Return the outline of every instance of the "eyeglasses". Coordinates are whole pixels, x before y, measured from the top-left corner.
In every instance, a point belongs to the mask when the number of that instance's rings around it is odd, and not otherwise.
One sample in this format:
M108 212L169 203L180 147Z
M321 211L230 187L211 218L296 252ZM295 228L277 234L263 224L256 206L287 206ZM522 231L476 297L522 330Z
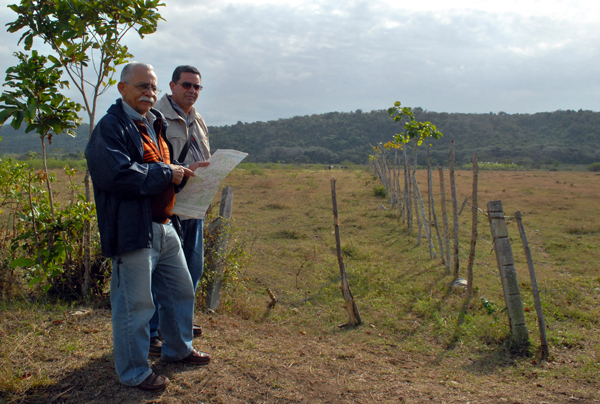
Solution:
M143 83L135 84L127 82L123 82L126 84L129 84L134 86L143 92L148 92L146 91L150 90L154 93L157 94L160 92L155 85L152 85L147 83Z
M189 82L184 82L180 83L177 84L180 84L184 89L188 90L192 87L197 91L201 91L203 88L204 87L199 84L193 84Z

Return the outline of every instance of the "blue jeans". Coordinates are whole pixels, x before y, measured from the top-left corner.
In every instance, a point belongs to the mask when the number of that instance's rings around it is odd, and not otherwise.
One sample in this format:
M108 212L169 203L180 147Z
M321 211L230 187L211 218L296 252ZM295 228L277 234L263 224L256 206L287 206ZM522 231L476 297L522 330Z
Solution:
M183 250L187 265L191 277L194 293L203 274L204 262L203 227L204 223L204 219L190 219L186 220L181 220L181 226L183 234ZM150 332L152 338L158 335L159 321L158 309L150 321Z
M162 360L168 362L181 360L192 352L192 332L194 301L194 292L178 235L171 222L164 224L153 223L153 248L137 250L125 253L113 259L113 270L111 280L111 296L114 354L116 371L122 383L131 386L136 386L152 373L148 360L148 355L150 338L149 321L155 311L155 301L157 304L163 339Z

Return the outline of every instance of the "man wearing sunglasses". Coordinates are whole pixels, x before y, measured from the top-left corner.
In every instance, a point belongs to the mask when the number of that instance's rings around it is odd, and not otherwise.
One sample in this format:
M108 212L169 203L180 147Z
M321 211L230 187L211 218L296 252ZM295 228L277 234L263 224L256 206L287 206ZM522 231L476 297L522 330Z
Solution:
M201 88L201 74L197 68L188 65L178 66L174 71L170 85L171 95L165 94L157 103L155 108L162 112L168 124L166 135L168 141L172 147L173 156L179 162L190 166L199 162L208 162L210 158L210 150L207 127L205 121L193 106L198 98ZM203 272L204 262L203 233L204 219L193 219L181 217L183 236L183 249L195 292ZM161 352L161 341L158 335L158 328L163 329L162 324L159 325L158 313L156 313L150 322L151 341L149 354L159 356ZM196 338L203 333L200 326L193 324L193 334Z
M192 345L194 293L177 229L179 219L170 213L175 201L175 192L185 185L185 179L194 174L193 170L204 163L198 163L187 168L172 161L165 136L166 124L161 113L151 107L156 103L157 78L151 65L133 62L123 68L118 88L122 98L112 105L94 129L85 152L94 187L95 200L103 255L112 259L111 302L115 367L120 380L123 384L151 391L165 389L169 379L152 372L147 359L150 340L149 322L158 306L163 333L162 360L166 362L180 361L197 365L207 365L211 359L208 354L195 351Z

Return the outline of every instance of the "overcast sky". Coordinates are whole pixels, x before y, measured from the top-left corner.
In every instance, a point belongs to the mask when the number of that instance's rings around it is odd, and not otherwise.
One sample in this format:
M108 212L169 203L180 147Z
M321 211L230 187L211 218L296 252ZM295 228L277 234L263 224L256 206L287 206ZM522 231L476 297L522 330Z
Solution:
M203 89L196 106L210 126L270 120L325 112L386 109L398 99L404 105L442 112L485 113L489 112L528 113L571 109L600 110L600 2L559 0L456 1L318 0L309 1L239 0L165 0L160 12L166 20L159 23L158 31L142 40L134 34L125 40L136 60L152 64L157 72L160 89L167 93L172 72L178 64L192 64L201 70ZM19 35L9 34L3 29L0 33L0 70L3 84L5 69L17 62L13 55ZM0 24L16 20L16 14L4 6L18 0L0 0ZM100 117L119 95L115 87L100 100Z

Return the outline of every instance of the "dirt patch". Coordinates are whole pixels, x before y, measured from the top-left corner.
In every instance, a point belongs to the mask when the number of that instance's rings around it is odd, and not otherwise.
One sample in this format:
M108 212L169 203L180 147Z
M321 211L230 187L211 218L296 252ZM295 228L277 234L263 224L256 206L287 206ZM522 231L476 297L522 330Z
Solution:
M520 374L517 365L507 356L503 367L498 367L498 358L492 359L462 357L460 345L447 351L431 340L431 352L409 352L399 349L393 340L367 325L351 331L332 330L324 336L297 330L284 324L248 321L230 315L198 316L196 320L204 324L204 336L194 341L195 348L212 353L212 363L206 367L195 367L181 363L167 364L157 360L152 361L153 370L172 379L165 392L150 393L120 384L114 370L110 316L108 310L80 310L80 315L70 312L63 316L40 314L33 324L15 315L3 315L2 336L21 334L20 342L2 348L19 352L20 363L13 359L9 367L22 373L17 376L26 379L38 371L46 377L44 385L26 388L20 393L1 393L2 402L13 403L403 403L568 403L598 403L598 384L580 380L547 380L541 375L550 367L568 366L574 354L571 350L556 353L553 362L527 368Z

